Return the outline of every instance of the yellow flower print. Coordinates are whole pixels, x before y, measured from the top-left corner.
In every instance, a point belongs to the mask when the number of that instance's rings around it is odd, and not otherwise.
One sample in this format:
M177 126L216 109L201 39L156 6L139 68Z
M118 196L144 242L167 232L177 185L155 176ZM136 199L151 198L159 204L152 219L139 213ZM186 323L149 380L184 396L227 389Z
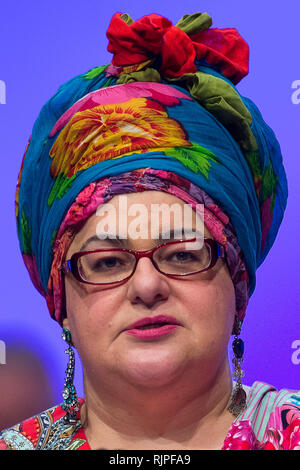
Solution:
M74 178L77 172L88 168L102 161L135 153L139 153L157 149L191 145L183 128L176 120L169 117L162 105L155 101L147 98L133 98L126 102L106 105L100 105L93 108L78 112L74 115L60 133L50 152L50 156L53 160L50 169L51 175L55 178L62 174L68 178Z

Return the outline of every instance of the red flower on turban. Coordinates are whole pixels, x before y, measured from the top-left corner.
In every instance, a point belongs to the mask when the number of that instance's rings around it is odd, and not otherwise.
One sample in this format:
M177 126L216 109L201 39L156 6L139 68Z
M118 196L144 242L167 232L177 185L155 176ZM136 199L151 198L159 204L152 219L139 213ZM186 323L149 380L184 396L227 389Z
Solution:
M161 74L169 78L177 78L184 74L197 72L195 59L205 59L210 65L218 67L223 74L235 84L248 74L249 50L248 45L234 28L219 29L215 28L203 30L190 35L186 33L179 27L173 25L168 19L156 14L151 14L136 21L126 22L122 13L116 13L113 17L107 31L107 36L109 40L108 51L114 54L112 65L119 67L141 63L159 56L161 61L160 68Z

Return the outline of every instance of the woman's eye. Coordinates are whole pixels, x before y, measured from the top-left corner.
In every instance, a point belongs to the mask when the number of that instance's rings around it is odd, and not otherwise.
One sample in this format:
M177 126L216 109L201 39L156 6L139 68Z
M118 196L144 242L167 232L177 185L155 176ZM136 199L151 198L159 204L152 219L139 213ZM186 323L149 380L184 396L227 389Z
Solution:
M121 260L116 257L111 257L107 258L103 258L97 261L94 266L93 269L113 268L117 267L121 265Z
M173 259L176 261L182 261L180 262L187 261L191 261L195 260L195 256L190 252L183 251L181 252L175 253L175 254L171 256L171 260Z

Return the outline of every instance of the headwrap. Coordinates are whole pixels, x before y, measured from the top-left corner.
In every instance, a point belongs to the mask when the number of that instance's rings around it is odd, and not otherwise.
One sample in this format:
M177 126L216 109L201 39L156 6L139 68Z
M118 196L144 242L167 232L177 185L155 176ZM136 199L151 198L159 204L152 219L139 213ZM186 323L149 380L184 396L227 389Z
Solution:
M18 179L16 195L17 230L23 258L33 283L46 300L51 315L61 324L65 315L63 279L57 269L76 233L100 203L108 202L115 194L152 189L170 192L193 206L199 201L205 205L204 221L215 238L225 246L231 275L235 288L239 327L244 317L248 300L255 288L255 274L273 244L283 217L287 201L287 184L279 143L253 102L239 94L235 85L248 73L249 47L236 30L211 28L211 18L206 14L185 15L175 26L163 16L152 14L134 22L127 14L116 13L113 17L107 32L109 51L113 53L112 64L94 68L73 78L59 87L58 91L43 107L35 123L24 154Z

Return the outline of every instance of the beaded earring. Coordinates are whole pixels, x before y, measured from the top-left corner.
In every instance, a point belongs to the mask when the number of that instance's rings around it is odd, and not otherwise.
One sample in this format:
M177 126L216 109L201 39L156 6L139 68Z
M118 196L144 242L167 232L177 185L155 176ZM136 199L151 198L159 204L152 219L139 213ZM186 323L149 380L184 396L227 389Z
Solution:
M69 346L69 348L65 350L65 353L69 355L69 359L66 371L66 375L64 385L64 389L62 393L64 400L62 407L66 412L66 415L64 416L64 420L66 424L74 424L78 421L77 414L80 408L75 387L73 383L74 379L75 361L75 354L71 346L73 346L71 334L70 330L63 328L62 332L62 336Z
M244 346L243 339L239 338L240 328L241 324L238 329L238 333L236 333L232 345L234 356L232 360L234 367L233 377L236 381L235 387L232 392L230 404L228 410L236 417L240 415L244 411L246 407L246 403L247 395L243 388L241 378L244 377L244 372L241 367L243 362Z

